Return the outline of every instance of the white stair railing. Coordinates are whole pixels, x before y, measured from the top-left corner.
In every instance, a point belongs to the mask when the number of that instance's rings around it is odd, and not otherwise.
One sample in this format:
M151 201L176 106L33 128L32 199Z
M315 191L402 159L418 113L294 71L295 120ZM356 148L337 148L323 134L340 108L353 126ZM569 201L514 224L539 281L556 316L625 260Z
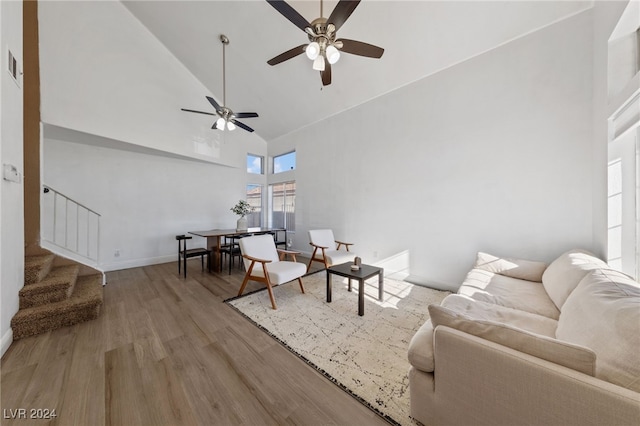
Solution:
M49 243L64 250L66 255L72 258L78 256L89 261L90 265L97 266L99 257L100 229L100 214L54 189L43 184L43 195L41 199L41 239L43 243Z

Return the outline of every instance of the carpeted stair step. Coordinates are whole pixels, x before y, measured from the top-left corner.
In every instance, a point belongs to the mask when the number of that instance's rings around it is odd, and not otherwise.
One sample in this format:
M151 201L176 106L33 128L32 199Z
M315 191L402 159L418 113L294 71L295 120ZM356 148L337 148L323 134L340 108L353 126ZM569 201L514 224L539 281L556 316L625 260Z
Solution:
M45 255L27 256L25 259L25 285L36 283L40 281L46 277L52 268L53 262L55 258L55 254L47 254Z
M10 322L13 332L13 339L15 340L83 322L98 318L103 299L102 275L95 275L79 277L73 293L70 298L59 302L19 310Z
M24 286L19 292L19 305L20 309L28 308L50 303L61 301L71 296L80 270L80 265L74 265L62 266L53 268L45 278L38 282Z

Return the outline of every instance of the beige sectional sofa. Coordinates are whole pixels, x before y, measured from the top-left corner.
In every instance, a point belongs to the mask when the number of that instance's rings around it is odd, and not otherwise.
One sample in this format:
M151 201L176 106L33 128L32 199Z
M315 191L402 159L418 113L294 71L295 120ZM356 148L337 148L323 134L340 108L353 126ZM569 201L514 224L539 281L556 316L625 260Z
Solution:
M429 305L430 319L415 334L409 346L411 414L413 418L426 425L640 425L640 284L624 274L610 269L607 264L586 251L573 250L563 254L549 265L539 262L501 258L481 253L457 293L447 296L440 305Z

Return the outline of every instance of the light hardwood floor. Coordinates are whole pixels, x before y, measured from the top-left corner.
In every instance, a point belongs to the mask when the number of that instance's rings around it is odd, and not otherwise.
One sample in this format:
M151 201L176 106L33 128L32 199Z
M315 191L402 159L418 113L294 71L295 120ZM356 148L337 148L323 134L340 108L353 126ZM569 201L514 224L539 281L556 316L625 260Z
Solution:
M269 424L334 425L385 425L385 421L340 389L222 302L237 294L244 272L210 274L201 272L198 258L189 262L187 280L178 276L176 262L108 273L101 316L96 320L14 342L1 360L1 385L2 425L52 424L67 425L257 425ZM29 419L32 409L55 410L57 417L52 420ZM25 409L27 419L14 419L18 409ZM259 288L259 284L250 282L247 291Z

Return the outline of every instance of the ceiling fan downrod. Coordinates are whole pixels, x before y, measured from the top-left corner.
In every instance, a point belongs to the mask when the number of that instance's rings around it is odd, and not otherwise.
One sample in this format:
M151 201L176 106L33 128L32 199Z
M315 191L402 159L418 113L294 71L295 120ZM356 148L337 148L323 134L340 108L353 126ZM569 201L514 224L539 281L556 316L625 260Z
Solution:
M222 33L219 37L219 38L223 45L223 106L226 106L226 54L225 56L226 51L225 46L229 44L229 40L227 36L223 34Z

